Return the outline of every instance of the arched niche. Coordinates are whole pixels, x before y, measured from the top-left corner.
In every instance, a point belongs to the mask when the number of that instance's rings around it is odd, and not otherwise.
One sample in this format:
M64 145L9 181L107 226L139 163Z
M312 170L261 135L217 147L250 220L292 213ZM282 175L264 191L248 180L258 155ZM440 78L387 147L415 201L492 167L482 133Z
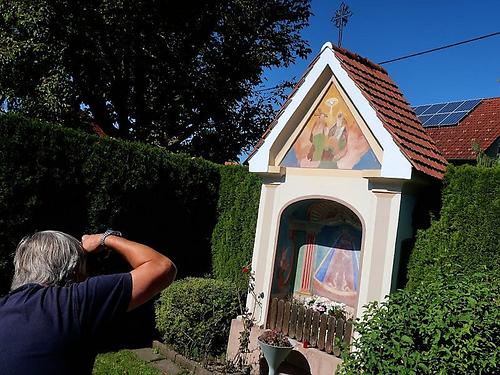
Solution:
M342 204L332 200L324 199L306 199L291 204L281 214L272 285L272 297L291 297L300 298L316 295L346 304L353 312L357 305L359 286L360 264L360 258L363 230L361 221L351 209Z

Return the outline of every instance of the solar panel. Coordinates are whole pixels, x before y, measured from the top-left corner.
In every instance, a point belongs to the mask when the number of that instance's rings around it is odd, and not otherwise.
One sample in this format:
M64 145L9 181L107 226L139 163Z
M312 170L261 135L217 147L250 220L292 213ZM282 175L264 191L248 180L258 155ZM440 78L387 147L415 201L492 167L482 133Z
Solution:
M428 126L435 126L437 125L449 115L447 114L434 114L430 119L426 121L425 125Z
M430 107L430 105L422 105L424 106L420 106L414 107L414 111L416 115L419 115L424 111Z
M455 112L448 115L439 125L443 126L444 125L454 125L461 121L469 112L465 111L463 112Z
M448 113L452 112L457 109L460 105L464 103L465 102L451 102L447 104L438 112L445 113L449 112Z
M426 111L422 112L422 114L434 114L436 113L448 103L441 103L439 104L435 104L430 106Z
M425 124L426 121L434 115L421 115L417 117L419 118L419 119L422 124Z
M473 109L473 108L481 101L477 99L475 100L469 100L464 102L461 106L457 108L457 111L469 111Z
M413 108L423 126L426 127L443 126L456 125L481 102L481 99L474 99L472 100L460 101L417 106Z

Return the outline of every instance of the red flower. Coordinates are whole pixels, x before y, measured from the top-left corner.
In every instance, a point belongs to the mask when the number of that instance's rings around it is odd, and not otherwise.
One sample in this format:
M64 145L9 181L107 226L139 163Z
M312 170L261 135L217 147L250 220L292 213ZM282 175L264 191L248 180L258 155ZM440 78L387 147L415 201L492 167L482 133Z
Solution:
M248 267L246 267L246 266L242 268L242 272L245 273L249 273L249 271L250 271Z
M309 347L309 343L308 340L304 340L303 343L303 348L306 349Z

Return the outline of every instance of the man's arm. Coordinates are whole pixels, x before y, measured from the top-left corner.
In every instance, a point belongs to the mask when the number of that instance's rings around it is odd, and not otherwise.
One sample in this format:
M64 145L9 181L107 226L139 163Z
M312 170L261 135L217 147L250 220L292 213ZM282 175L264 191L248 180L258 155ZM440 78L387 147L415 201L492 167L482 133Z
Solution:
M123 256L133 269L131 272L132 280L132 293L131 300L128 307L129 311L143 304L168 286L174 281L176 274L176 268L173 262L167 257L147 246L121 237L111 235L105 238L105 245L109 248ZM102 234L94 234L82 236L82 245L87 252L94 252L98 250Z

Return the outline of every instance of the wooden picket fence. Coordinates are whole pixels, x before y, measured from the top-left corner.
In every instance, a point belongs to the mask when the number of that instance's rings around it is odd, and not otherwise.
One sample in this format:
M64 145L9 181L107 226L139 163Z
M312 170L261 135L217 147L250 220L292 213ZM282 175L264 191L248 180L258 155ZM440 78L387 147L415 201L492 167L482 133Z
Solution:
M341 318L336 318L332 316L320 313L311 309L307 309L301 305L280 299L272 299L267 320L267 328L275 330L283 333L291 338L301 342L307 341L310 347L316 348L327 353L339 356L341 351L341 344L349 345L352 333L352 325L351 321L345 321Z

